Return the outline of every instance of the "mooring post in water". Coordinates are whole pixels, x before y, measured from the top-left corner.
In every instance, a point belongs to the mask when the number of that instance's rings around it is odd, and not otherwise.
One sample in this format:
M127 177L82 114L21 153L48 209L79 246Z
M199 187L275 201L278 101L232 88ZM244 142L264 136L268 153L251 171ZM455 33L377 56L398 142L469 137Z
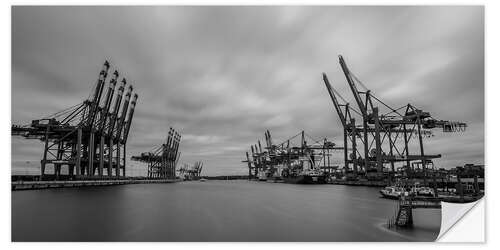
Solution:
M434 193L434 197L438 197L437 182L436 176L436 172L434 169L433 174L433 185Z
M479 194L480 190L478 180L478 176L476 175L474 175L474 194L477 195Z
M398 202L398 210L397 215L395 221L395 225L401 227L409 227L413 226L412 205L412 201L410 197L406 193L399 197L400 198Z
M461 202L465 201L464 200L463 186L461 182L461 179L459 173L457 173L457 189L460 199Z

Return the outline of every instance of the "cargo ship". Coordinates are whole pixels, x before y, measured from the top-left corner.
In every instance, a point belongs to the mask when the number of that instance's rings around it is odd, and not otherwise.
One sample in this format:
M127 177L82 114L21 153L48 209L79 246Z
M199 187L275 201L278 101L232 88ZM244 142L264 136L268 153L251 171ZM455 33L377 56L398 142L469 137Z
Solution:
M310 157L304 156L290 163L287 168L284 168L281 172L281 176L284 182L288 183L299 184L327 184L327 175L320 169L315 165L313 160Z

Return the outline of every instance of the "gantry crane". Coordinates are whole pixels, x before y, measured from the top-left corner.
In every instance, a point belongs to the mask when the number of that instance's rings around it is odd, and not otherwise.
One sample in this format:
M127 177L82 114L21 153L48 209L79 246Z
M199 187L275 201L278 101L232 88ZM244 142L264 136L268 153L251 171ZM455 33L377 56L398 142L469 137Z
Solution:
M181 137L180 133L179 133L172 128L170 128L167 137L166 142L160 145L155 147L151 150L147 152L142 153L137 156L132 156L132 160L147 163L148 169L148 178L154 178L167 179L171 178L176 179L176 166L180 155L179 148Z
M188 164L184 164L178 171L181 176L186 180L196 180L200 178L202 169L203 167L203 163L200 161L198 161L194 163L193 166L189 166Z
M343 149L343 147L337 147L334 142L329 141L325 138L322 140L316 140L309 136L303 131L288 139L278 144L274 144L269 130L266 130L265 137L266 146L263 150L259 139L257 144L251 146L251 155L246 151L246 160L242 160L248 165L248 173L249 179L257 178L262 180L273 177L279 179L282 170L290 168L293 161L298 159L307 155L311 157L312 165L317 165L326 173L330 173L335 167L331 166L330 157L330 151ZM301 140L294 146L292 141L296 138ZM306 140L306 136L314 143L308 144Z
M257 144L251 145L252 159L251 161L247 151L246 154L247 160L242 162L248 162L249 174L249 178L255 177L259 177L259 172L264 173L269 167L273 165L274 160L273 153L275 149L272 143L272 139L269 129L264 133L265 137L266 147L265 147L268 151L263 150L259 139ZM254 170L252 175L252 169ZM253 167L252 165L253 162Z
M22 136L29 139L38 139L44 142L43 156L41 162L41 180L45 177L46 166L52 164L54 168L55 179L60 179L62 166L68 166L68 175L72 178L109 178L113 176L112 170L115 169L115 177L125 176L126 157L126 145L138 96L136 93L131 99L133 89L130 85L122 103L122 98L127 81L124 77L120 82L118 92L114 95L115 88L119 78L119 71L114 71L104 98L102 97L111 64L107 60L101 70L93 92L88 100L44 118L32 121L30 125L13 125L11 131L12 135ZM103 172L105 167L107 171L107 176ZM111 105L114 96L113 111ZM123 102L120 112L120 107Z
M394 162L405 162L407 170L416 164L420 164L424 172L424 183L426 179L427 166L432 164L432 159L441 158L441 154L426 154L422 138L431 136L433 128L440 128L445 132L453 132L464 131L467 126L464 122L455 122L435 119L428 113L411 104L395 109L378 99L349 69L342 56L339 56L339 62L358 108L352 108L349 104L331 85L325 73L323 73L323 80L342 124L344 135L344 162L346 170L350 170L350 164L354 165L352 168L356 176L359 167L364 170L365 174L376 173L371 177L382 178L384 164L390 164L392 173L394 173ZM418 143L419 152L413 155L410 151L412 143ZM356 125L355 115L359 115L361 121L361 125ZM377 104L382 105L388 112L382 113ZM359 91L357 85L364 87L367 91ZM362 154L357 146L358 141L361 142ZM337 98L341 98L345 102L341 104ZM351 151L348 158L349 144Z

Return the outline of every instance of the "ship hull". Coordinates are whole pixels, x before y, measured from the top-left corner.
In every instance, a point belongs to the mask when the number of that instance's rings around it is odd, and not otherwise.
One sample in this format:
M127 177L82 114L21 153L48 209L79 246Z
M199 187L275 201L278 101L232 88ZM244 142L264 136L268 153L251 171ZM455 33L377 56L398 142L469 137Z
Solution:
M399 200L399 195L391 194L383 193L385 192L380 191L380 194L382 195L382 199L383 198L395 200Z
M300 184L326 184L326 177L324 176L313 176L305 175L302 175L294 177L289 177L283 178L283 179L285 183Z

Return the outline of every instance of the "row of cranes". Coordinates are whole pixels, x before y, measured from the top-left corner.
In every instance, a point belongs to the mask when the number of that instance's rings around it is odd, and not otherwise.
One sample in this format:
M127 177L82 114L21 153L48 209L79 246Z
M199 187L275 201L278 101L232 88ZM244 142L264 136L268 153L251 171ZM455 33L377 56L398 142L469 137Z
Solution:
M430 154L425 150L423 138L432 135L432 129L441 128L443 132L457 132L464 131L467 126L464 122L455 122L435 119L430 113L422 110L411 104L396 108L391 107L375 96L349 69L343 57L339 55L339 62L355 101L357 108L350 105L331 85L327 75L323 72L323 80L333 103L334 107L343 127L344 147L344 164L346 172L352 173L351 177L356 179L363 174L368 178L377 179L384 178L383 174L384 166L388 164L390 168L389 179L395 171L395 163L401 162L405 164L402 168L409 175L415 174L415 167L422 170L424 182L426 181L428 169L433 168L432 159L440 158L441 154ZM357 90L360 85L365 91ZM415 153L410 150L417 148ZM339 99L343 100L342 104Z
M243 162L246 162L248 166L248 175L250 179L269 180L267 179L281 180L293 174L300 174L304 169L306 165L309 166L310 170L314 169L330 173L336 170L338 167L331 164L335 163L329 159L333 151L343 149L342 147L338 147L332 142L326 139L320 140L316 140L309 136L303 131L280 143L274 144L269 129L264 133L265 139L265 145L263 148L259 139L256 144L250 146L251 154L247 151L246 158ZM308 143L306 139L309 139L313 143ZM305 165L303 161L308 162Z
M196 180L200 178L202 169L203 168L203 164L201 161L197 161L191 166L190 166L187 164L183 164L183 165L178 171L182 179L187 180Z
M74 106L38 120L34 120L28 125L13 125L11 129L12 135L22 136L29 139L40 139L44 144L43 157L41 161L41 179L45 178L47 165L53 165L55 179L61 178L61 170L63 166L67 166L67 175L71 178L97 178L126 176L126 145L138 97L133 91L132 85L127 86L127 80L123 77L119 80L120 74L116 69L112 74L111 78L107 83L110 64L106 60L101 70L93 92L88 99ZM106 94L102 94L107 85Z
M148 171L147 176L149 178L174 179L176 178L176 167L178 160L180 156L179 147L181 138L181 134L172 128L170 128L165 142L155 147L151 150L147 152L142 153L136 156L132 156L132 160L145 163L147 164Z

